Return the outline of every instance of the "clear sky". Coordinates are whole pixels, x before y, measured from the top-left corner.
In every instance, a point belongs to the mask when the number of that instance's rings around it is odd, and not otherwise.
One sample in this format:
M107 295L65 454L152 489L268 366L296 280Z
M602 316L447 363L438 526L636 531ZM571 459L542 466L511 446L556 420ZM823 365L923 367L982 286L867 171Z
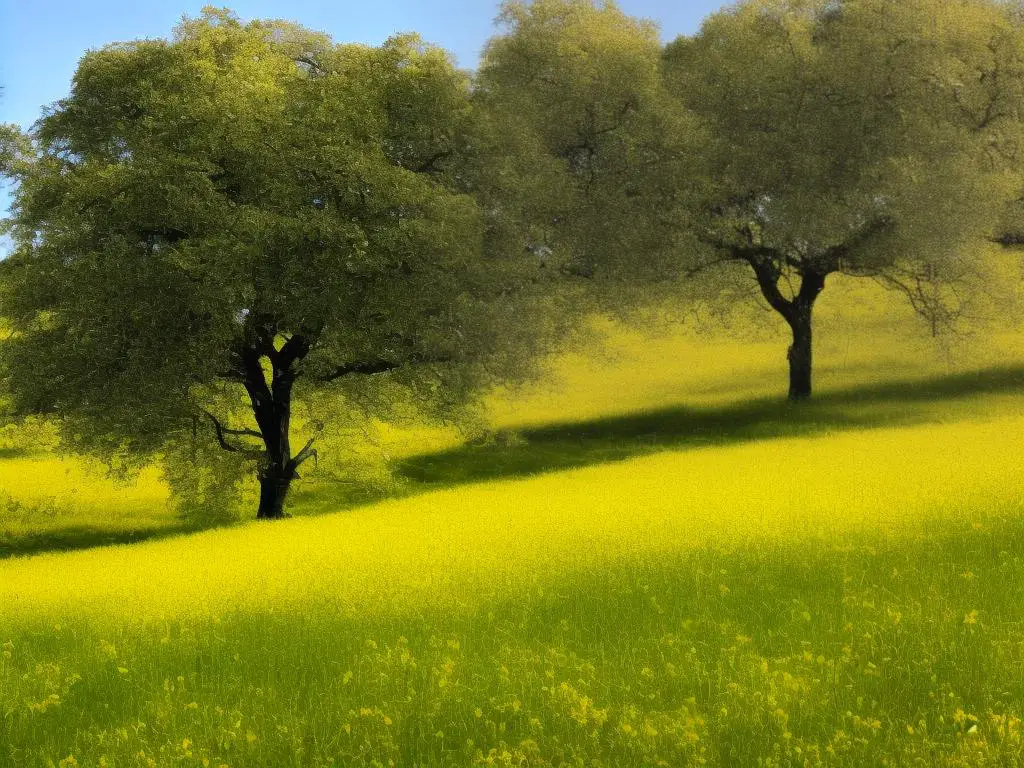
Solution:
M151 37L167 37L182 15L196 16L204 5L227 5L243 18L284 18L330 34L335 40L377 44L396 32L413 31L454 53L460 66L474 69L482 46L493 32L498 0L234 0L0 0L0 122L15 122L27 127L39 116L40 108L66 95L78 59L87 50L112 42ZM724 4L723 0L620 0L619 5L629 14L658 21L665 39L696 31L702 18ZM7 197L0 188L0 213L7 208Z

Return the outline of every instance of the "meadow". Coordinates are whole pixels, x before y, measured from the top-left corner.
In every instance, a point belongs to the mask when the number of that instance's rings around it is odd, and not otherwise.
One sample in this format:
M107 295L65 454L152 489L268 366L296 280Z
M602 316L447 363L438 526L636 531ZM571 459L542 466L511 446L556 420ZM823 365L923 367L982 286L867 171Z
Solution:
M375 426L371 451L394 473L393 498L374 498L314 472L299 489L292 520L192 532L173 517L157 470L117 483L82 460L38 450L46 436L11 434L0 456L0 766L874 766L1010 766L1024 764L1024 336L1011 327L937 341L885 293L852 283L822 296L818 329L818 395L806 406L785 403L785 343L770 322L747 318L728 334L666 327L656 333L609 324L604 352L553 359L550 379L523 391L492 393L487 404L493 437L469 443L452 428Z

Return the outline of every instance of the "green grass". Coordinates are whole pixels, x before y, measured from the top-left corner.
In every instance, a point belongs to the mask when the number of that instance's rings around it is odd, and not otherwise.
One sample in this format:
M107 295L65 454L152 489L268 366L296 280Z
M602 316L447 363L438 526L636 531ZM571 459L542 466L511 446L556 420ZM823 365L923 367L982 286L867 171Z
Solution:
M9 765L45 765L73 755L79 765L171 765L281 766L286 765L808 765L1018 765L1024 754L1020 719L1024 693L1021 637L1024 527L1017 518L992 518L986 526L939 524L917 541L856 537L768 547L706 548L515 588L467 611L431 611L358 619L328 609L234 612L208 619L169 619L126 628L70 619L60 625L23 623L0 663L3 740Z
M823 312L819 397L796 408L779 399L782 357L777 342L614 335L617 357L569 357L556 364L556 383L490 402L497 439L471 446L446 429L380 429L375 439L397 473L403 498L375 501L372 486L332 484L314 475L299 489L293 521L187 533L166 511L166 491L153 473L121 486L74 461L12 449L0 456L0 555L23 555L0 561L0 766L690 766L1024 766L1024 356L1016 334L952 362L884 313L843 339L838 306Z
M1024 521L1018 513L1024 485L1020 472L1021 397L988 394L950 422L855 430L699 447L527 479L464 486L330 516L224 530L124 547L14 560L0 566L0 744L9 765L104 765L382 765L740 765L1015 765L1023 758L1020 716L1024 709Z

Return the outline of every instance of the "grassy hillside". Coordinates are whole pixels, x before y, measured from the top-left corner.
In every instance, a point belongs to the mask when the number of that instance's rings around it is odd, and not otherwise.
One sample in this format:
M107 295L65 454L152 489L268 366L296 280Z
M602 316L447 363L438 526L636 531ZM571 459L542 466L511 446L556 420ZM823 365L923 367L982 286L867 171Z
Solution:
M519 437L469 448L445 430L378 430L377 441L412 495L327 515L178 536L136 544L0 560L0 766L58 766L819 765L1003 766L1024 764L1024 472L1024 357L1017 334L974 338L951 353L924 335L906 334L898 309L869 291L823 308L819 400L796 410L784 403L784 343L752 331L742 340L612 333L609 355L561 359L551 384L489 402L494 423ZM173 530L156 475L121 489L54 457L16 455L0 460L10 498L60 499L68 514L52 525L49 543L68 544L64 531L107 524L110 535ZM314 480L300 499L299 511L325 511L346 494Z
M896 415L903 420L946 418L944 397L1014 388L1017 367L1024 366L1024 335L1003 327L952 338L933 339L905 305L871 283L839 277L831 282L817 309L816 386L823 400L795 420L781 404L786 385L786 334L774 313L752 308L731 316L731 330L723 330L717 318L699 328L672 325L636 330L604 322L604 347L554 357L547 380L514 392L497 391L487 398L486 409L494 429L513 433L513 439L475 449L463 448L466 436L451 428L360 423L358 429L322 439L321 465L307 470L293 493L292 512L298 516L331 512L396 492L410 495L441 484L584 465L751 430L765 429L776 435L844 418L833 407L849 408L861 400L865 407L859 419L887 423ZM169 507L167 490L155 468L133 482L112 482L100 469L78 460L33 450L47 439L0 432L0 557L146 539L186 530ZM391 470L394 482L379 482ZM760 419L775 423L774 427L755 424Z

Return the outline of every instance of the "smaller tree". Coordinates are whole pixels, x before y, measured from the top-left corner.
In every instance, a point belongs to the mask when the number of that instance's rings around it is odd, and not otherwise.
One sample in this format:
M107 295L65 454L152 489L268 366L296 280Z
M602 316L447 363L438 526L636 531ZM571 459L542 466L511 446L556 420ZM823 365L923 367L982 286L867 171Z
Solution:
M750 0L711 17L695 37L677 39L665 52L667 80L672 91L704 124L705 200L689 224L706 251L698 266L735 263L748 265L765 300L790 325L790 399L812 395L812 311L831 273L873 277L904 292L938 324L948 320L932 289L946 278L963 273L957 262L969 258L988 232L1013 179L1008 170L1019 144L1022 62L1020 36L998 6L966 0L913 0L896 4L882 0Z
M197 440L204 444L186 454L201 459L213 443L234 458L221 467L255 465L260 487L259 518L281 518L290 488L302 465L316 456L315 442L326 413L306 418L301 446L295 449L294 403L329 387L339 408L370 408L383 415L399 390L433 413L449 412L494 375L523 373L542 327L526 309L529 259L484 249L488 223L471 195L473 106L468 75L454 68L446 54L406 35L379 46L335 45L326 37L283 22L241 23L229 12L209 11L180 25L173 39L111 45L82 58L69 96L52 107L32 131L39 154L18 171L13 226L16 249L6 269L4 304L17 333L5 350L9 381L19 410L60 415L63 437L73 447L132 462L182 453L181 447Z

